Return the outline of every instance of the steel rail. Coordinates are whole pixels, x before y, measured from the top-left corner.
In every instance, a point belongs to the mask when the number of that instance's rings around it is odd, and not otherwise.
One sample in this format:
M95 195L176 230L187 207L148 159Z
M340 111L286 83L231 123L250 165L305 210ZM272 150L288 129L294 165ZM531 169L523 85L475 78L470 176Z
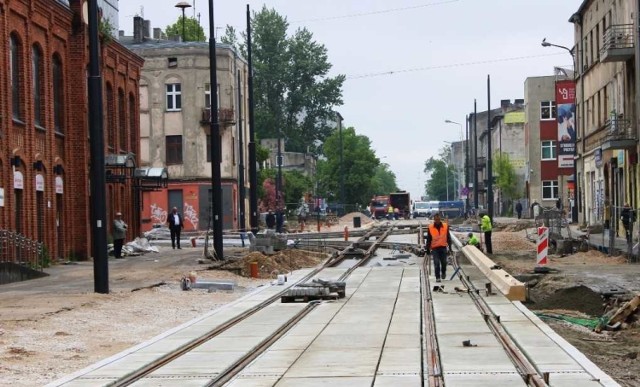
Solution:
M350 252L350 250L359 244L363 243L376 233L380 231L382 227L375 227L370 230L357 240L341 251L335 259L329 265L334 267L338 265L344 261L346 257L346 253Z
M378 247L379 244L387 238L389 234L393 231L394 227L391 226L371 245L365 253L363 257L346 271L338 279L338 281L345 281L354 271L365 263L370 258L373 253Z
M548 376L546 374L542 375L519 348L517 344L509 335L499 320L499 317L495 315L484 299L480 296L478 290L471 281L466 278L463 271L457 261L457 256L453 254L452 261L453 267L458 273L459 278L465 287L469 289L468 293L478 309L483 315L485 321L498 340L523 379L529 386L544 387L548 386L547 380ZM459 249L461 246L455 245Z
M444 386L444 378L442 372L441 361L435 327L435 322L429 277L429 259L425 257L421 270L421 290L423 302L422 314L423 322L423 348L422 355L426 354L426 370L423 368L423 376L426 371L428 379L428 387L437 387ZM423 361L423 367L425 366Z
M237 375L248 365L267 350L272 345L289 331L315 308L321 302L313 301L306 305L304 309L303 309L285 323L275 332L267 337L247 353L224 370L215 378L204 385L208 387L217 386L221 386L228 382Z

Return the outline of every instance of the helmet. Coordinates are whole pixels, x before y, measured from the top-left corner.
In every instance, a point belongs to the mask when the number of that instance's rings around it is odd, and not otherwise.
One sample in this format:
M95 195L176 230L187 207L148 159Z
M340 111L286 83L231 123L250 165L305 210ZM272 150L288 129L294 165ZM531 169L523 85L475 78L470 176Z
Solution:
M473 233L469 232L468 235L468 237L472 237L473 235Z

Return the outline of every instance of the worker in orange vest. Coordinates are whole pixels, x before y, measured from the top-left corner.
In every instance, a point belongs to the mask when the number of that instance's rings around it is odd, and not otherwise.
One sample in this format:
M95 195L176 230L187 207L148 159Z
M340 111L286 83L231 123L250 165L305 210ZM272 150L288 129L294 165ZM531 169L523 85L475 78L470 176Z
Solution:
M451 253L451 238L448 226L446 223L441 222L440 215L441 214L437 213L433 216L433 223L429 225L426 242L426 253L433 256L434 272L436 278L436 282L441 282L441 279L446 279L447 254L447 250Z

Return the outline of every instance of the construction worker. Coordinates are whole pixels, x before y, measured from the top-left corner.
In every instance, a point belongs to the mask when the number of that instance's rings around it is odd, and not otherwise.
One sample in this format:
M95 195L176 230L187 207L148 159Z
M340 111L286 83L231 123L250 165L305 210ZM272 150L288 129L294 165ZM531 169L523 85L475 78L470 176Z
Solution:
M492 244L491 240L492 228L492 223L490 218L488 214L484 213L481 218L480 226L481 230L484 234L485 249L487 254L492 254Z
M390 203L387 209L387 216L388 220L393 220L394 218L394 208Z
M477 248L481 250L480 241L474 234L470 232L468 235L469 238L467 242L467 245L475 246Z
M441 278L446 279L447 251L451 252L451 238L448 226L446 223L441 222L440 214L436 213L433 217L433 223L429 225L428 230L425 250L427 255L431 255L433 252L434 273L436 278L436 282L441 282Z

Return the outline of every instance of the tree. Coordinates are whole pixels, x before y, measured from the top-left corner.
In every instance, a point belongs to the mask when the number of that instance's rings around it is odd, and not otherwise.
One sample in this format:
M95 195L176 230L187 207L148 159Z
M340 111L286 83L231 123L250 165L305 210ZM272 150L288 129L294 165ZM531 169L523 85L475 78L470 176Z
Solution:
M307 193L312 192L313 188L313 183L310 178L297 171L293 170L284 172L283 173L283 189L285 202L290 204L299 203L300 199Z
M392 192L398 191L396 179L396 175L389 169L389 165L385 163L380 163L375 169L372 185L373 187L373 195L386 195Z
M371 148L371 142L367 136L357 135L354 128L347 128L342 130L343 144L343 163L341 169L340 162L340 151L339 132L335 131L326 140L323 147L326 160L319 160L317 170L319 189L320 194L334 201L339 200L340 192L341 172L344 176L345 204L358 204L367 205L374 193L374 183L375 171L380 162Z
M493 157L493 172L495 176L495 187L500 191L501 200L503 204L503 208L509 208L510 211L509 205L516 196L518 182L517 181L515 170L511 162L508 154L502 153L496 153Z
M454 185L455 168L449 164L451 148L446 148L442 149L437 159L433 157L429 158L425 163L424 172L428 174L429 178L425 185L425 191L428 197L433 200L446 201L447 199L447 184L448 186L449 198L455 197L455 183Z
M308 148L318 140L321 144L328 137L335 126L335 107L342 104L342 86L345 76L327 77L332 65L328 62L327 47L313 40L313 34L305 28L297 29L292 36L287 36L288 21L274 10L263 6L260 12L254 12L252 16L252 56L254 68L254 89L256 132L260 138L285 137L289 151L297 152L316 151ZM243 43L238 45L237 32L228 25L222 42L237 46L242 54L246 56L246 35Z
M185 22L184 24L186 41L205 41L206 37L204 31L202 27L196 19L191 17L185 17ZM167 26L164 33L168 36L182 36L182 22L183 18L181 15L176 22L172 25Z

